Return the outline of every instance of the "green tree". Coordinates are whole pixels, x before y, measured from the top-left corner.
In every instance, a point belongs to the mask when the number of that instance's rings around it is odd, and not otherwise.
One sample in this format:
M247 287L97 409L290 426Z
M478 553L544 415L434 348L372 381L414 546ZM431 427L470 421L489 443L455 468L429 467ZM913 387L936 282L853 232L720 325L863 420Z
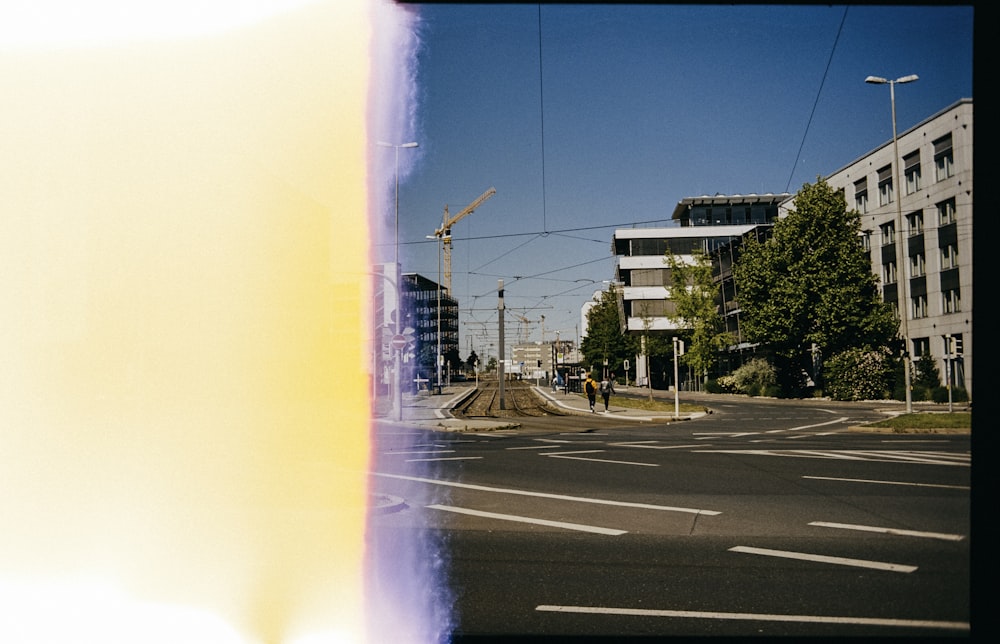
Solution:
M587 333L581 342L580 349L589 372L592 368L600 370L607 359L609 372L623 373L623 360L634 354L634 340L622 333L616 293L612 290L602 292L600 301L587 312Z
M634 352L648 356L648 367L646 375L648 379L649 400L653 401L652 387L654 373L663 372L673 354L673 344L664 336L653 334L650 330L654 319L648 308L648 304L644 302L639 305L636 315L642 320L643 332L636 340L634 346Z
M466 367L469 372L475 372L476 363L480 360L478 356L474 350L472 350L469 355L465 362Z
M457 372L461 371L463 364L459 352L457 348L452 347L442 353L446 364L448 365L451 372Z
M811 367L810 348L814 342L824 356L832 356L852 348L875 349L892 345L900 325L893 308L880 300L877 277L872 273L869 260L859 242L861 229L860 214L847 210L843 193L819 178L815 184L805 184L795 197L793 210L775 224L772 237L762 242L750 237L742 247L740 257L733 270L739 305L742 309L741 324L746 340L767 345L774 353L779 371L779 382L786 394L801 388L803 370Z
M669 265L672 285L670 299L674 305L674 315L667 315L673 323L686 329L683 335L689 345L680 361L690 366L707 381L708 373L717 361L719 352L735 342L732 335L725 331L724 324L718 308L720 297L719 286L713 279L711 258L705 253L697 250L692 253L693 263L684 263L668 250L664 261Z
M916 400L928 400L932 399L933 391L937 388L941 386L941 374L936 361L930 353L923 353L916 362L914 371L915 373L912 384L912 397Z

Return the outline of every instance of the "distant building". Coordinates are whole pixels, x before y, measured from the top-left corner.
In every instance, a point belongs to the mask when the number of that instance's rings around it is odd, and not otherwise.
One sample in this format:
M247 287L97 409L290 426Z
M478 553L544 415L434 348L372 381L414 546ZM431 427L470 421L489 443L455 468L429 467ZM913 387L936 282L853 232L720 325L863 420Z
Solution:
M716 255L720 250L735 248L747 235L766 236L778 218L778 205L790 196L786 193L769 195L720 195L685 198L677 204L671 218L680 225L671 227L617 229L612 238L612 250L618 257L615 280L625 332L640 335L646 334L673 335L679 328L670 318L676 313L671 298L672 278L665 257L668 251L682 262L691 262L694 250ZM733 306L731 311L723 311L731 319L732 331L738 336L737 309ZM731 261L725 273L730 279Z
M512 366L517 368L516 372L530 377L537 370L544 372L543 378L551 377L557 369L562 369L577 365L580 360L579 352L572 341L557 340L557 341L521 343L514 345L512 352Z
M458 331L458 303L448 292L436 282L416 273L404 273L401 277L401 288L402 308L405 313L404 326L414 328L415 345L408 357L407 368L412 371L416 371L420 377L433 379L436 375L437 369L436 360L439 336L441 356L445 356L452 350L457 351L459 346ZM446 368L442 368L442 374L446 374ZM440 297L440 319L438 315Z
M675 208L671 218L679 225L670 227L617 229L612 238L612 248L618 259L614 284L624 333L646 336L674 336L682 328L672 319L676 310L670 294L674 284L665 257L669 250L682 263L692 263L695 250L712 255L715 274L721 289L720 310L727 328L736 339L735 350L749 347L740 334L739 309L735 303L731 269L743 240L749 235L763 240L769 235L779 215L778 205L789 197L789 193L769 194L699 196L682 199ZM650 378L654 387L672 386L672 370L663 365L650 363L642 356L636 356L636 379L641 385ZM722 368L739 366L724 360ZM681 387L687 378L681 377Z

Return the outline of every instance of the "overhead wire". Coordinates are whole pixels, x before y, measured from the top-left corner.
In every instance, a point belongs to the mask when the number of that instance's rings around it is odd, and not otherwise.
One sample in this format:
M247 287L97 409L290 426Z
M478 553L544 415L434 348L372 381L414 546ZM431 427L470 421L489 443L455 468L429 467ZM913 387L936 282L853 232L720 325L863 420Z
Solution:
M825 81L828 75L837 44L843 29L849 7L845 5L843 15L833 44L828 58L826 67L822 76L816 95L797 154L793 163L792 169L784 190L787 193L789 189L807 137Z

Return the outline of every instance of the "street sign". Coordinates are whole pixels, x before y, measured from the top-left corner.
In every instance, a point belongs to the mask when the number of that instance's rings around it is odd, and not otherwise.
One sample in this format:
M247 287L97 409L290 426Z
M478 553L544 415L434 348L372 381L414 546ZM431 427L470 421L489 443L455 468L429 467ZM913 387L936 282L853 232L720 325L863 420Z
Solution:
M392 337L391 345L394 349L401 350L407 345L408 341L405 335L397 334Z

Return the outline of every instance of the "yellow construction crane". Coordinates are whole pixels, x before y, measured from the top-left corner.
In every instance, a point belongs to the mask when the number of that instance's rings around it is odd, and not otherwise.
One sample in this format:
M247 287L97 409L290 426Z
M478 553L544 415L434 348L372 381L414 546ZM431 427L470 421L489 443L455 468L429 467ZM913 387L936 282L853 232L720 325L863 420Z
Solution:
M445 205L442 226L435 231L434 235L442 241L442 254L444 269L442 286L450 293L451 289L451 227L460 220L470 214L486 200L495 194L495 188L491 187L485 192L456 215L449 217L448 205Z

